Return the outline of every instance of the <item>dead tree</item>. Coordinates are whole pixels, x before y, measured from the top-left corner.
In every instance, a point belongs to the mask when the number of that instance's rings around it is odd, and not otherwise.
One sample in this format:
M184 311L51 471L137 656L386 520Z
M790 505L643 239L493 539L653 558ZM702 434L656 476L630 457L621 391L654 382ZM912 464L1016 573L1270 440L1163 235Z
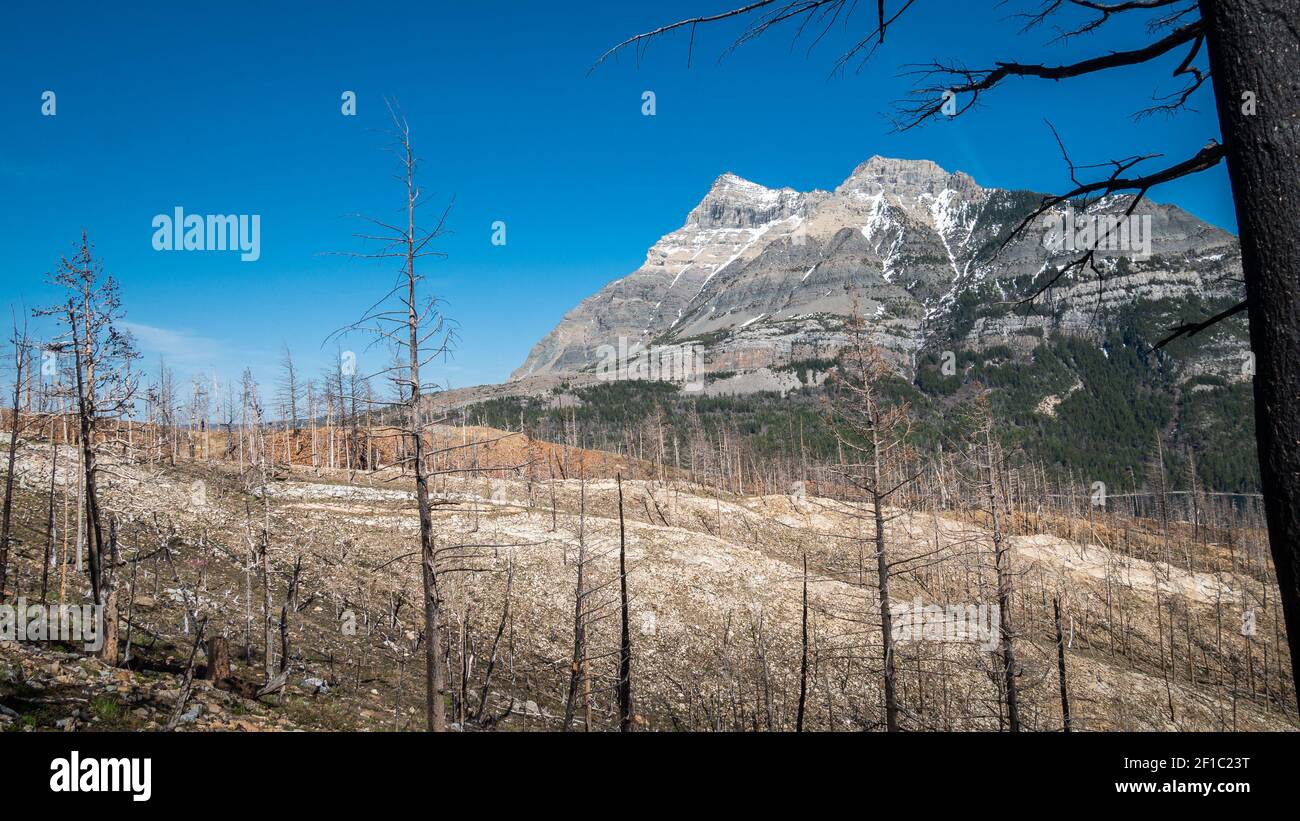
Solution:
M164 360L160 358L154 405L156 418L158 457L160 461L164 458L162 448L165 442L166 448L165 458L171 466L175 466L177 451L177 408L174 372L167 367Z
M59 448L55 433L55 414L51 414L49 422L50 457L50 470L47 500L48 498L45 548L43 556L43 564L40 599L43 604L47 601L50 568L54 561L54 548L56 528L56 484Z
M301 391L296 367L289 349L286 344L282 350L281 366L280 400L285 412L286 461L291 467L293 458L296 453L298 439L299 409L298 404Z
M108 542L98 487L100 468L98 460L99 430L101 419L119 417L130 410L136 381L128 366L136 356L130 337L117 327L123 316L116 280L104 273L102 263L94 257L92 245L84 232L77 250L71 258L63 256L51 282L69 292L66 302L36 311L36 316L52 316L64 327L55 348L72 354L74 399L76 404L82 462L82 480L87 528L88 568L93 598L104 610L106 632L115 638L105 642L100 652L105 663L116 665L118 658L115 599L106 569Z
M1056 593L1053 598L1053 607L1057 649L1059 687L1062 711L1064 732L1071 732L1072 728L1069 699L1067 685L1066 658L1065 652L1066 648L1065 640L1062 629L1061 610L1061 598L1060 593Z
M617 474L620 540L619 564L621 629L619 663L618 695L619 725L621 733L632 731L633 717L631 671L632 652L630 636L630 615L627 582L626 553L626 542L621 474Z
M295 559L287 589L286 596L281 609L279 622L280 642L280 653L279 672L283 673L288 670L291 650L290 637L290 617L298 611L298 594L302 569L302 555L297 555Z
M248 452L250 470L245 477L245 488L252 493L256 481L256 493L262 499L261 526L254 532L251 506L245 506L245 534L249 552L248 564L245 569L247 651L251 656L251 567L257 568L262 589L262 624L263 664L265 679L264 689L272 688L278 673L275 661L275 625L272 618L273 604L273 593L271 581L271 520L269 484L271 476L271 453L264 437L264 417L256 383L250 370L246 369L242 379L243 402L250 429Z
M1014 587L1010 545L1005 529L1007 524L1002 515L1004 500L1000 491L1001 475L1001 451L993 437L994 424L986 393L977 398L975 411L978 421L978 427L974 435L973 448L978 480L988 516L997 584L1001 657L1008 725L1011 732L1020 732L1020 717L1017 686L1018 670L1015 657L1015 635L1012 623L1011 602Z
M807 554L805 550L802 557L802 597L800 687L796 721L796 732L803 732L807 694L809 643L808 620L808 583Z
M345 255L361 259L400 260L401 266L397 282L361 319L341 331L367 332L376 341L395 347L405 358L398 406L404 411L404 434L409 442L405 463L412 467L419 520L426 657L425 661L427 730L438 733L445 729L445 719L442 633L439 623L438 569L429 492L429 471L424 433L425 400L437 387L425 382L421 372L438 357L449 353L453 338L451 327L439 309L439 300L422 295L424 278L417 270L418 260L446 255L428 247L442 233L451 205L445 208L431 231L417 225L416 210L426 201L417 180L418 163L408 121L390 105L395 144L405 192L405 225L394 225L379 219L362 217L382 233L357 235L358 239L380 243L374 252L353 252ZM352 423L355 444L356 413ZM352 395L355 412L356 390Z
M1291 0L1201 0L1209 62L1236 211L1246 289L1251 345L1254 356L1255 424L1266 518L1290 650L1293 681L1300 681L1300 446L1300 404L1294 400L1300 390L1300 239L1289 216L1300 209L1300 133L1293 127L1295 111L1300 110L1300 86L1279 79L1300 76L1300 57L1294 44L1300 13Z
M14 360L14 377L11 412L3 509L0 515L0 602L5 601L9 551L12 540L11 522L17 446L22 426L20 411L23 385L26 371L30 364L28 356L30 347L25 321L21 331L15 317L11 342Z
M225 636L216 636L208 639L206 646L207 665L205 679L217 682L223 681L230 678L231 674L230 662L229 641Z
M573 627L573 648L563 727L565 731L571 730L575 716L580 685L585 684L587 659L586 635L587 617L586 608L588 592L585 576L587 568L587 555L585 533L586 501L586 486L584 477L580 490L578 537L578 551L576 565L576 579ZM589 722L586 729L590 730Z
M836 469L842 480L864 498L872 524L877 588L877 607L880 623L886 729L891 732L900 730L892 619L889 589L892 566L889 558L886 524L894 515L886 513L885 506L896 493L917 477L906 475L911 457L907 440L912 426L907 403L887 401L882 392L882 381L894 375L879 350L868 343L862 318L856 307L847 325L849 339L834 379L828 421L845 456Z

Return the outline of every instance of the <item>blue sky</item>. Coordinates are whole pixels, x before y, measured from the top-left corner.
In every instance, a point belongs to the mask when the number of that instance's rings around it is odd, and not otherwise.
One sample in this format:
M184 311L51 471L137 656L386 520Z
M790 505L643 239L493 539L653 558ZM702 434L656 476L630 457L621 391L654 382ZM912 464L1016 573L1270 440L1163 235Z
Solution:
M1045 119L1057 126L1077 162L1095 162L1154 150L1178 160L1219 135L1208 86L1193 100L1199 111L1133 122L1130 115L1180 83L1169 76L1182 53L1150 65L1062 83L1014 81L986 96L980 110L899 135L882 116L911 86L898 67L939 57L977 66L999 59L1054 62L1137 45L1150 39L1140 24L1119 21L1095 35L1047 50L1050 28L1021 36L1013 14L1036 2L921 0L891 28L886 45L861 72L830 77L833 62L852 35L873 25L862 10L810 52L780 28L718 61L741 27L728 22L698 29L690 68L685 33L653 43L638 65L631 52L587 75L595 56L628 35L681 17L730 9L727 0L667 0L637 5L594 0L348 3L75 3L6 0L0 20L0 306L46 304L54 294L42 280L85 228L123 289L125 305L151 369L163 353L182 378L198 370L231 379L247 364L268 384L285 343L310 375L335 356L326 334L356 318L390 283L394 269L326 254L363 248L351 213L395 217L404 203L384 134L383 95L396 97L412 125L427 191L454 202L442 260L430 261L425 273L461 328L458 352L436 375L452 387L502 381L568 308L604 284L637 268L655 239L676 228L718 175L728 170L769 186L833 188L871 154L929 159L989 186L1052 190L1069 182ZM155 252L151 219L177 206L195 214L260 214L262 258L242 263L236 253ZM1156 190L1152 195L1235 232L1227 175L1221 169ZM357 117L342 117L340 94L357 93ZM57 116L40 116L44 90L57 93ZM641 116L641 94L656 92L657 116ZM496 219L507 225L507 245L489 242Z

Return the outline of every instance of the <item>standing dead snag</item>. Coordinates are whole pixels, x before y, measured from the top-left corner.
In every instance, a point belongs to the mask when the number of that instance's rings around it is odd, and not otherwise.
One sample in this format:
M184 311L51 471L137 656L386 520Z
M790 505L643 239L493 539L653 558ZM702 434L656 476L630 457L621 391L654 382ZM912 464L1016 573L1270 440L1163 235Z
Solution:
M1293 681L1300 681L1300 446L1300 403L1294 401L1300 387L1300 246L1293 215L1300 206L1300 136L1295 127L1295 112L1300 109L1300 89L1294 81L1300 69L1295 41L1296 15L1293 0L1201 0L1199 7L1204 20L1210 77L1213 84L1239 230L1254 367L1255 424L1265 512L1291 657Z
M206 646L207 665L205 679L215 682L223 682L231 677L229 645L228 639L224 636L215 636L208 639Z
M106 630L115 640L105 642L99 653L106 663L117 664L115 597L111 595L104 568L108 546L98 489L99 420L128 414L132 404L136 378L128 368L136 353L129 337L116 327L123 315L115 279L104 274L102 265L93 255L93 248L84 231L77 252L70 258L62 258L51 283L69 291L67 302L33 312L38 316L53 316L65 329L53 348L73 355L73 386L80 434L82 482L87 530L88 569L94 602L103 607Z
M302 555L297 555L295 559L285 598L281 610L279 622L280 642L280 653L279 672L283 673L288 670L291 650L290 637L290 616L298 611L298 594L302 570Z
M620 541L619 563L621 627L618 692L619 726L621 732L631 732L633 723L633 713L631 683L631 663L630 616L627 583L626 556L626 544L621 473L616 475L618 490Z
M58 467L58 444L55 434L54 417L51 413L49 425L50 455L50 470L49 477L45 548L43 560L40 600L43 604L47 602L50 569L55 560L54 547L56 528L56 482Z
M412 465L419 519L424 621L427 730L437 732L445 730L444 682L442 633L439 623L438 567L429 494L429 471L423 429L424 401L436 388L423 382L420 369L450 350L454 335L440 311L437 298L420 299L422 277L416 270L417 259L445 254L427 249L428 244L442 234L450 203L431 231L416 225L416 209L425 202L416 180L417 162L407 120L389 105L394 125L394 151L399 159L406 196L405 206L406 226L395 226L375 218L361 217L384 231L380 235L358 234L359 239L380 241L381 247L373 253L354 252L345 255L360 259L401 260L401 269L396 284L358 321L342 330L371 333L375 341L392 345L406 359L404 364L386 369L399 386L397 408L405 412L404 433L409 442L403 463ZM355 446L356 413L352 421Z
M585 538L586 492L585 478L582 478L580 489L578 543L573 633L573 653L570 666L570 678L566 701L564 724L564 730L569 731L572 727L576 710L579 687L586 680L586 616L585 607L587 594L585 576L587 557ZM590 730L589 722L586 729Z
M12 538L11 521L17 445L21 428L20 417L21 400L24 377L30 365L28 358L30 347L25 322L21 332L15 318L12 339L14 362L13 402L10 408L11 412L3 511L0 520L0 602L5 601L9 550Z
M1053 596L1053 605L1058 661L1058 673L1063 722L1063 730L1069 733L1072 729L1066 671L1065 641L1062 629L1061 612L1061 597L1059 592Z
M878 592L877 601L882 647L882 666L886 728L891 732L900 730L892 618L889 588L891 566L887 552L886 523L895 516L885 514L885 505L893 495L917 477L906 475L910 453L907 442L911 424L908 406L903 402L889 403L882 394L881 383L894 373L879 351L867 341L862 318L856 307L847 324L849 340L834 382L835 393L830 403L829 422L845 458L836 469L848 485L864 496L874 528L874 549Z
M1016 679L1018 672L1015 656L1014 630L1012 625L1011 604L1013 585L1010 544L1004 529L1005 523L1000 514L1002 503L1000 499L1000 450L992 438L993 418L986 393L978 397L975 411L979 419L979 427L975 434L974 448L976 452L977 469L989 516L999 608L1001 655L1009 730L1014 733L1020 731L1020 719Z
M805 549L802 558L802 598L800 687L796 721L796 732L803 732L807 693L808 671L808 583L807 554Z
M299 410L298 403L301 391L297 370L290 350L286 344L282 351L281 368L280 398L283 413L285 417L285 430L286 440L285 449L287 466L292 467L294 457L297 455L299 435Z

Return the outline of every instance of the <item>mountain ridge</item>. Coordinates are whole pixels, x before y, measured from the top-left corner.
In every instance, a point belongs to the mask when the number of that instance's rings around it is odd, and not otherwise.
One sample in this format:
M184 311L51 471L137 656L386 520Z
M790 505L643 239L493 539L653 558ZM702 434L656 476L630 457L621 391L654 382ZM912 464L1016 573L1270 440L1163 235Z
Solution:
M1007 235L1041 200L1041 193L982 187L964 171L948 171L932 161L871 156L831 191L768 187L728 172L719 175L679 228L655 241L640 268L608 283L574 307L532 350L510 379L581 373L594 367L596 348L624 339L643 344L705 341L713 369L734 370L742 352L751 367L786 363L803 357L832 355L844 342L842 319L859 309L867 319L873 339L906 371L919 352L940 343L978 349L994 339L1026 352L1054 333L1088 333L1097 312L1137 303L1184 303L1227 299L1239 291L1240 261L1236 238L1177 207L1144 200L1134 207L1135 217L1150 220L1150 256L1111 256L1098 260L1096 275L1067 274L1040 305L1010 310L1077 255L1048 247L1046 221L1066 212L1061 206L1050 211L1004 246ZM1119 215L1133 202L1129 196L1108 196L1075 211L1076 215ZM1112 281L1113 289L1098 292L1096 278Z

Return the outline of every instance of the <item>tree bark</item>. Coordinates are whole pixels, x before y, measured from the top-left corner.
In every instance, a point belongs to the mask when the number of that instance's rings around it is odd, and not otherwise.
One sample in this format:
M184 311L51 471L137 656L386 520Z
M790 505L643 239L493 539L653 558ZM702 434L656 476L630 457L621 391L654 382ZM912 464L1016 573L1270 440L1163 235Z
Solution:
M1300 356L1300 233L1296 230L1295 215L1300 209L1300 125L1296 122L1300 106L1300 9L1293 0L1201 0L1211 72L1237 218L1254 364L1255 425L1265 511L1290 649L1293 680L1300 681L1300 489ZM1251 113L1244 96L1254 94L1255 106Z
M808 589L807 556L805 551L802 565L803 573L802 596L801 644L800 687L796 721L796 732L803 732L807 692L808 668Z
M883 671L887 730L894 733L899 730L896 688L896 677L892 630L892 616L889 597L889 575L884 530L883 501L878 492L872 491L872 507L876 533L875 540L883 653L884 673ZM876 469L877 487L879 487L879 467L877 462Z
M1058 677L1063 719L1063 732L1071 732L1072 726L1067 685L1065 642L1062 629L1060 602L1060 596L1058 592L1053 599L1053 603L1058 659Z
M1012 581L1010 563L1010 548L1006 543L998 513L997 486L997 471L991 434L991 420L983 430L987 462L988 500L991 522L999 608L1000 629L1009 727L1010 732L1019 732L1020 728L1013 631L1011 612Z
M417 193L414 181L415 162L409 138L404 136L406 179L408 191L408 220L406 264L407 284L407 318L409 366L411 383L410 414L411 441L420 529L424 614L426 641L426 725L429 732L441 732L445 730L444 680L441 662L442 648L438 613L439 607L435 550L422 438L420 356L420 324L416 299L415 251L416 234L414 215Z
M230 678L231 674L230 663L229 642L225 636L217 636L209 639L206 647L207 665L205 679L216 682Z

